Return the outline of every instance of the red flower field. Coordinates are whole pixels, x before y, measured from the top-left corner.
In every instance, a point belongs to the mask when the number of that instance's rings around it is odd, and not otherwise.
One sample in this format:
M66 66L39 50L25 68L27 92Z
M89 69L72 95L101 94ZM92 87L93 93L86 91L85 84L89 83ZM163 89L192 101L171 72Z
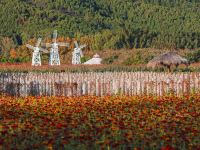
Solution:
M190 95L192 96L178 97L169 97L137 96L133 97L121 96L115 96L97 97L89 96L72 98L60 97L37 97L17 98L1 96L0 99L0 149L160 149L164 150L179 149L198 149L200 144L200 95Z

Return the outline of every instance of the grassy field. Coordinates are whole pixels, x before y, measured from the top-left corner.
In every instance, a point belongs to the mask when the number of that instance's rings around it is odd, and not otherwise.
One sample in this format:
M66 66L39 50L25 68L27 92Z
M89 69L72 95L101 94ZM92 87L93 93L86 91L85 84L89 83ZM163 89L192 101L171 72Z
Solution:
M134 71L167 71L167 69L165 68L157 68L155 69L147 68L147 63L153 58L162 54L166 52L169 52L171 50L148 49L122 49L118 50L112 50L92 51L86 50L82 53L84 53L84 57L82 58L82 62L87 61L87 60L92 58L94 54L98 53L103 60L102 61L102 65L92 65L94 66L88 65L71 65L71 61L72 57L70 52L67 56L66 58L61 58L61 65L59 66L49 66L48 63L48 59L47 59L49 56L42 58L42 66L38 67L32 67L31 64L31 56L29 62L27 63L5 63L1 62L0 65L0 72L31 72L29 71L38 72L63 72L61 71L70 72L88 72L93 71L97 72L114 71L129 71L127 72ZM190 50L178 50L175 52L181 56L188 59L191 63L190 65L187 69L184 65L181 66L177 69L174 71L191 71L189 72L196 71L200 71L199 55L199 51L198 50L194 51ZM196 60L193 62L194 61L191 62L191 60Z
M101 72L107 72L105 71L114 72L128 72L143 71L166 72L168 71L167 68L159 67L161 68L154 68L154 69L146 67L146 64L130 65L117 65L119 64L111 65L106 64L98 65L69 65L65 64L58 66L50 66L46 64L41 66L31 66L31 64L29 63L18 63L13 64L9 63L0 63L0 72L25 72L23 73L32 72L56 72ZM200 64L198 63L192 63L188 68L184 66L180 66L180 67L176 69L174 67L174 72L200 72Z
M18 98L2 96L0 98L0 149L86 149L163 149L161 150L178 149L184 150L193 149L198 149L200 145L200 117L199 119L200 111L200 95L190 95L192 96L176 97L172 96L168 97L137 96L133 97L122 96L113 96L99 97L89 96L72 98L62 97L36 97Z

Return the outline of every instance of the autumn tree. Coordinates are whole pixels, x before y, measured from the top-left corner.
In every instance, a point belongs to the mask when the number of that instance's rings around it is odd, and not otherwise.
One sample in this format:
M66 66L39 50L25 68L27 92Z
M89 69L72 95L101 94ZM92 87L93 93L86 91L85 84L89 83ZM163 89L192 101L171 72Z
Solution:
M17 53L15 49L11 49L10 52L10 58L16 59L17 55Z

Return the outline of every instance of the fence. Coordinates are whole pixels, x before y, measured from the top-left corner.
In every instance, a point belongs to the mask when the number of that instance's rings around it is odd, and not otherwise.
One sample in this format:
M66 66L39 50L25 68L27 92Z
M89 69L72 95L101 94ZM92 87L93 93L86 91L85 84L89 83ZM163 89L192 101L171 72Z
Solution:
M8 94L15 96L26 96L30 95L37 96L70 96L93 95L99 96L108 95L118 94L127 95L139 95L143 94L150 95L148 94L163 95L171 93L176 95L183 94L189 94L193 92L200 92L200 73L172 73L174 74L166 73L144 72L125 72L113 73L109 72L101 73L67 73L63 72L61 73L0 73L0 93Z

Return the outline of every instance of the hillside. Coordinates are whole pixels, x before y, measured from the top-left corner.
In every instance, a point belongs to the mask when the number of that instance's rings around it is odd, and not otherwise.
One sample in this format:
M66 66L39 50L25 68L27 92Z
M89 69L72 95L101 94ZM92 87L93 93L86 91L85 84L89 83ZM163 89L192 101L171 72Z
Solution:
M53 30L57 29L59 33L62 37L78 38L79 39L83 38L87 40L89 44L89 49L95 50L114 49L119 49L123 48L127 49L138 48L157 48L162 49L166 48L181 49L194 49L200 47L200 2L197 0L177 0L173 2L170 0L114 0L110 1L106 0L85 0L83 1L77 0L7 0L0 0L0 41L1 57L10 57L10 50L14 48L15 49L27 43L31 39L40 36L46 38L50 38Z

